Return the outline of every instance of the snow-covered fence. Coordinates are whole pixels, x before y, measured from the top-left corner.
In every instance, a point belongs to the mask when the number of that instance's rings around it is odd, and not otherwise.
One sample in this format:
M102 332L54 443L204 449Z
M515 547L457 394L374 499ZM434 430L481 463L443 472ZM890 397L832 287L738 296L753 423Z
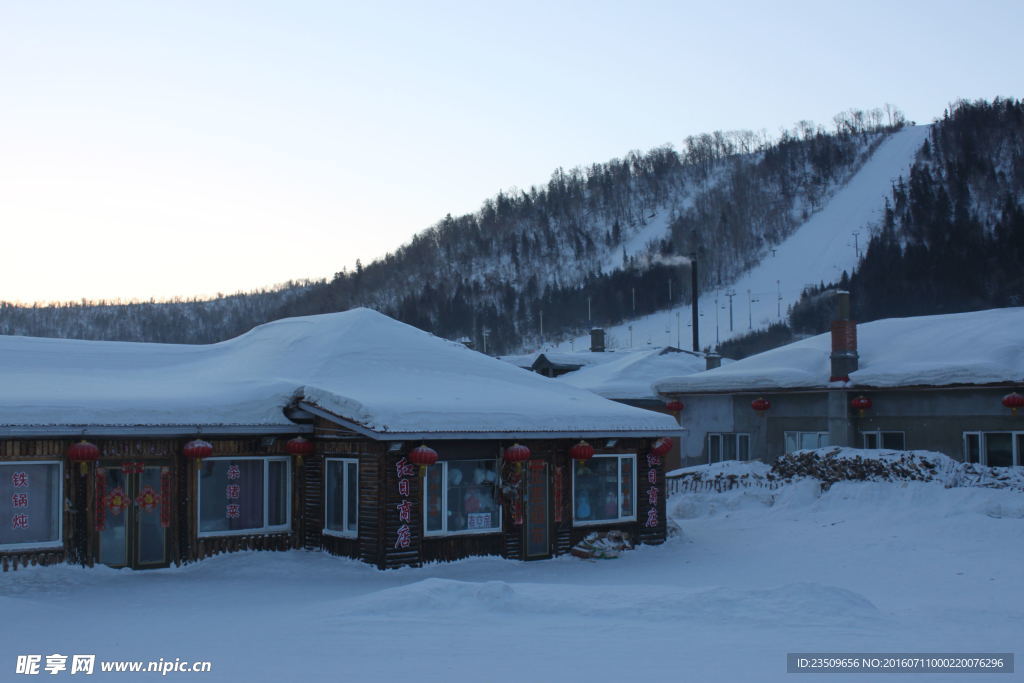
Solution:
M719 474L712 478L704 478L700 476L692 476L693 472L684 474L666 477L667 495L671 496L682 493L718 492L719 493L737 488L748 488L777 489L786 482L775 479L769 479L759 475L723 475Z

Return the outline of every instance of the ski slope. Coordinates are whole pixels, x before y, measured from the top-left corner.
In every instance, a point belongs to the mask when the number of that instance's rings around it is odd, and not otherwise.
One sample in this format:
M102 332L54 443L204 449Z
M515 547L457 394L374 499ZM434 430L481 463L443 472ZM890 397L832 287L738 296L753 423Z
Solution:
M768 253L756 267L742 275L728 287L700 293L700 346L706 347L784 319L789 306L797 301L805 286L838 281L843 271L853 272L871 234L882 218L886 198L890 197L893 183L900 177L907 175L918 151L929 133L930 126L911 126L896 132L880 144L876 151L848 183L837 191L827 205L813 215L788 238ZM609 348L628 348L632 345L669 344L691 349L690 308L688 304L616 325L608 329ZM585 348L590 338L579 337L545 347L568 350L572 347ZM645 231L645 243L654 237Z

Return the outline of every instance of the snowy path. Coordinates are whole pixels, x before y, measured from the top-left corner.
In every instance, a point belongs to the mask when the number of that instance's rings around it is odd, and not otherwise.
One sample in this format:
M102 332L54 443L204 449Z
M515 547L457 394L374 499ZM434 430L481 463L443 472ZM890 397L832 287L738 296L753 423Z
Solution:
M837 281L844 270L851 273L857 265L857 246L862 251L870 237L869 227L881 220L885 200L891 196L892 184L900 177L908 174L914 158L930 131L929 125L904 128L882 142L871 157L844 187L838 190L826 206L812 216L757 266L743 275L729 287L701 293L701 347L705 346L758 329L785 317L788 306L797 301L805 286ZM608 328L617 348L629 347L631 335L634 344L680 344L689 350L692 336L688 326L691 318L690 306L686 305L670 311L664 311ZM581 337L556 346L559 350L588 349L589 337ZM729 299L725 293L734 291L732 331L729 319ZM859 232L855 243L854 232Z
M642 548L613 561L583 561L568 557L532 563L486 558L387 572L317 552L249 553L221 556L182 568L144 572L66 567L34 568L0 575L0 672L13 673L16 654L95 653L102 659L212 660L215 670L194 680L259 682L303 680L389 681L405 678L428 681L784 681L786 652L1014 651L1024 639L1024 495L983 489L945 489L936 484L844 483L819 499L809 486L789 486L769 508L764 490L674 498L671 507L685 534L661 547ZM901 677L845 675L843 681L905 680ZM915 675L912 680L971 680L967 677ZM998 680L1024 680L1019 673Z

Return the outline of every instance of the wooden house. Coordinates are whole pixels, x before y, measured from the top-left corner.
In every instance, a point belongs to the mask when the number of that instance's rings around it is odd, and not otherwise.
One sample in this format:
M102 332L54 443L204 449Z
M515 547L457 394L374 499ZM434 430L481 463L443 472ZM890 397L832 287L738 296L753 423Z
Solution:
M322 549L388 568L480 554L536 560L565 552L591 530L625 530L638 542L659 543L665 539L663 437L681 433L672 417L621 405L521 370L362 308L344 313L280 320L218 345L194 346L0 337L0 566L67 562L142 569L194 561L217 553L248 549Z

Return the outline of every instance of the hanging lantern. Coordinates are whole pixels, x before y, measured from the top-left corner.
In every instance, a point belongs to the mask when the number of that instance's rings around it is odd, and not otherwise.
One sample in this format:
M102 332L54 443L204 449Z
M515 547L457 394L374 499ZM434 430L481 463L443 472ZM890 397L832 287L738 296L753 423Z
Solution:
M580 462L584 462L592 458L594 454L594 449L590 444L582 440L569 449L569 457Z
M522 463L530 458L531 452L529 448L523 445L517 443L505 449L503 454L503 458L506 462L515 463L517 472L520 472L522 468Z
M315 453L315 444L311 441L300 436L287 440L285 447L286 452L292 455L296 456L296 465L301 467L303 463L303 456Z
M668 453L672 449L673 445L672 439L665 437L663 437L654 442L651 448L651 453L656 456L662 456Z
M421 479L426 473L427 467L436 463L439 457L437 451L425 445L421 445L409 451L408 460L413 464L419 466Z
M97 461L100 457L100 449L95 445L83 439L79 442L71 446L68 451L68 457L71 462L78 462L79 466L80 476L86 476L88 469L88 463Z
M1006 407L1011 409L1011 414L1016 416L1018 408L1024 407L1024 396L1016 392L1011 392L1002 398L1002 404Z
M684 410L685 404L681 401L677 399L674 399L666 402L665 406L669 411L673 412L678 413Z
M763 416L765 412L769 410L771 406L770 401L762 397L760 397L752 401L751 406L758 414Z
M198 461L211 455L213 451L213 447L211 443L201 439L195 439L190 441L184 446L183 453L186 457Z
M863 417L866 410L870 410L873 404L871 399L861 395L851 400L851 407L858 411L858 416Z

